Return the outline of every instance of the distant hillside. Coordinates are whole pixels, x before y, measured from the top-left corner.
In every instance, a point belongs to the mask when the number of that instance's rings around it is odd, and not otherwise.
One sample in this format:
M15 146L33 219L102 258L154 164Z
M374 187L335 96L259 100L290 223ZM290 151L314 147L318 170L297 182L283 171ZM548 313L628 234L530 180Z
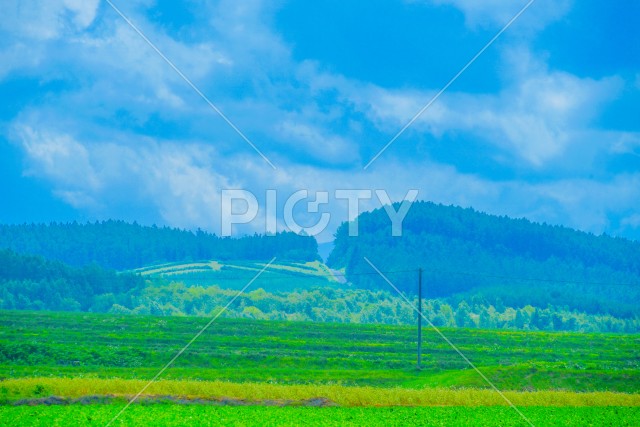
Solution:
M95 265L79 268L73 268L57 261L48 261L39 256L21 255L9 250L0 250L0 309L9 309L85 311L107 311L114 303L129 304L131 294L142 289L145 283L144 279L138 275L130 274L119 274L112 270L106 270Z
M524 219L514 219L483 214L470 209L419 202L413 204L405 220L402 237L392 237L390 221L382 208L359 216L359 237L348 237L348 224L342 224L336 234L335 247L327 261L331 268L345 268L349 281L364 288L390 288L378 275L370 274L373 270L363 258L368 257L381 271L399 271L424 269L425 294L430 297L450 297L470 301L473 296L477 303L522 307L528 304L539 307L560 306L591 313L607 313L625 317L640 316L640 243L607 236L597 236L563 227L536 224ZM416 274L389 274L389 279L402 290L416 295Z
M167 227L145 226L118 221L101 222L81 224L75 222L66 224L14 225L0 225L0 248L8 248L20 253L41 255L48 259L59 260L74 266L81 266L96 263L106 268L121 270L136 268L156 263L193 261L214 259L219 260L269 260L274 256L283 261L314 261L319 259L317 243L313 237L299 235L292 233L280 233L274 236L255 235L235 239L223 238L201 231L194 232Z
M172 263L150 266L132 270L131 273L137 273L154 283L150 287L155 287L170 283L181 283L187 286L200 286L206 288L212 286L219 286L227 290L240 290L265 267L265 262L247 261L213 261L207 261L184 263ZM276 260L265 269L253 283L251 287L255 289L260 288L269 291L286 291L324 287L338 288L340 284L327 267L318 261L302 263L290 262L283 262Z

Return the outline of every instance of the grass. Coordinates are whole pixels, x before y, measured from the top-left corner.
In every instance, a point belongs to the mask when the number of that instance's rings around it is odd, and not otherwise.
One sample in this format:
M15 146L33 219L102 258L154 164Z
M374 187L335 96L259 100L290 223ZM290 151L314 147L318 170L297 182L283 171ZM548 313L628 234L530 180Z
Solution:
M243 319L218 319L177 361L164 375L165 379L218 380L234 382L274 382L284 384L338 384L352 386L365 386L418 388L431 387L487 387L486 383L439 336L427 329L424 334L423 370L415 369L415 328L401 326L256 321ZM143 379L150 378L208 322L207 318L99 315L93 314L0 311L0 378L35 377L84 377ZM629 335L492 331L453 329L443 331L499 389L527 391L548 390L640 392L640 335Z
M155 404L151 405L133 405L111 425L118 426L140 425L153 426L179 426L188 425L211 426L382 426L471 426L484 427L500 425L506 427L528 425L511 407L476 407L378 408L247 407L193 406ZM84 406L78 405L63 406L13 407L0 407L0 417L6 425L33 426L67 426L71 425L104 426L119 412L121 404ZM611 427L637 426L640 414L638 407L571 408L529 407L522 410L524 414L536 427L551 426L588 426Z
M240 289L258 272L264 267L264 263L248 261L203 261L199 262L157 264L132 270L150 278L165 278L169 280L182 282L189 285L195 285L208 286L224 284L225 288L234 289ZM271 264L267 270L261 275L261 287L270 290L287 290L312 288L316 286L330 286L338 284L336 280L325 265L319 261L302 263L287 262Z
M235 383L216 381L160 380L150 385L145 391L145 396L175 396L191 399L231 399L255 402L270 401L289 401L298 402L321 397L343 407L378 406L504 406L508 403L492 389L444 389L432 388L420 389L365 387L352 387L336 385L285 385L258 383ZM74 398L86 396L133 396L147 385L148 381L136 380L81 378L23 378L0 381L0 401L7 403L22 399L30 399L51 396ZM504 396L517 406L640 406L640 395L608 392L577 393L562 391L511 392L503 391Z
M459 355L430 330L424 332L423 370L415 369L415 328L401 326L260 321L219 318L144 394L162 400L134 403L114 425L302 425L428 425L521 426L527 423L461 359ZM205 318L183 317L124 316L95 314L0 311L0 418L3 425L104 425L209 321ZM443 329L444 334L502 391L537 426L593 425L602 426L640 425L640 336L632 335L528 332ZM35 404L52 396L81 399L90 396L116 396L93 404L27 405L14 406L21 398ZM265 406L271 404L313 402L319 399L337 407ZM236 405L258 404L263 406L219 406L224 403Z

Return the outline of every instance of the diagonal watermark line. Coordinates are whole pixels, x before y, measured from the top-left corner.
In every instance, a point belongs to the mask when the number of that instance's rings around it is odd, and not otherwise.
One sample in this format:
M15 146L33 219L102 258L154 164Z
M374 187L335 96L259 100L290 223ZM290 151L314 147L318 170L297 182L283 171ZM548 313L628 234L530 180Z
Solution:
M151 385L194 343L211 325L221 314L225 312L232 303L240 296L241 296L248 287L277 259L273 257L227 304L188 342L152 379L113 417L104 427L108 427L126 411L144 392Z
M278 169L237 126L212 102L208 99L188 77L169 59L159 50L153 42L149 40L139 28L133 24L131 20L113 4L111 0L105 0L108 5L147 43L187 84L226 122L235 132L259 154L274 170Z
M403 300L409 304L411 308L419 314L429 325L433 329L437 332L440 337L448 343L463 359L471 367L511 406L530 426L535 427L531 421L493 384L447 337L423 314L418 309L373 263L365 256L364 260L389 284L400 296Z
M363 170L367 170L370 165L375 161L426 111L466 70L505 32L529 7L533 4L535 0L529 0L524 6L489 42L485 44L483 48L478 51L475 56L468 61L457 74L452 77L444 87L433 96L425 106L414 115L408 123L404 125L386 145L364 166Z

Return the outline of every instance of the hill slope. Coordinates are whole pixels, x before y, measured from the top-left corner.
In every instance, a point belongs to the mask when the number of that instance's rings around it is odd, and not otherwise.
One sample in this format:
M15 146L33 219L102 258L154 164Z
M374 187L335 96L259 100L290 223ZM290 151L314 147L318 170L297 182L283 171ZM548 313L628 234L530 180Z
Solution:
M39 256L21 255L9 250L0 250L0 309L9 309L82 310L105 311L115 303L126 304L130 299L132 293L143 288L145 281L140 276L131 274L119 274L112 270L107 270L95 265L79 268L74 268L57 261L49 261Z
M493 216L466 209L423 202L413 204L405 219L402 237L392 237L390 222L383 208L359 216L359 237L348 237L348 224L342 224L336 234L335 247L327 261L331 268L345 268L348 280L365 288L389 288L382 278L374 274L360 274L374 272L364 258L368 258L382 271L404 271L425 268L425 295L432 297L451 297L469 300L475 296L477 303L522 307L527 304L542 307L549 305L562 306L590 313L607 313L625 317L640 315L640 243L607 236L596 236L567 228L533 223L527 220ZM415 294L416 284L415 274L411 277L390 273L389 277L401 290Z
M139 268L131 271L153 281L155 286L170 283L181 283L187 286L198 286L205 287L218 286L228 290L239 290L246 286L265 267L266 263L251 261L223 261L214 260L207 261L184 263L170 263ZM268 266L255 280L254 289L259 288L271 291L285 291L297 289L308 289L318 287L337 287L339 284L336 278L332 277L330 270L323 264L318 261L302 263L292 262L286 262L277 260Z

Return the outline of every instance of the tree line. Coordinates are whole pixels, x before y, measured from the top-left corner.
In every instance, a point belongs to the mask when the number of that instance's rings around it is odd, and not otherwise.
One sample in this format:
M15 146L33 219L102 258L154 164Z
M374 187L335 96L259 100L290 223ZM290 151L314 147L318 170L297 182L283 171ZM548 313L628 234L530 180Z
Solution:
M105 306L102 301L107 293L125 304L131 304L131 295L144 289L145 282L141 276L127 273L118 273L93 264L76 269L58 261L49 261L40 256L22 255L9 250L0 250L0 309L50 310L73 311L107 311L113 303Z
M417 313L398 295L385 291L348 288L343 289L326 287L303 289L286 292L270 292L260 289L247 292L239 296L234 303L223 311L229 300L236 296L237 291L217 287L188 286L179 282L166 282L147 287L142 292L131 300L131 305L115 304L107 311L120 314L189 315L212 317L221 312L224 317L300 321L348 323L416 324ZM640 317L623 319L608 315L591 315L554 306L539 308L528 305L521 308L508 307L499 301L497 307L477 298L473 298L468 301L462 300L457 303L444 299L430 299L423 302L423 314L437 327L450 327L544 331L566 331L635 333L640 332ZM417 306L417 298L412 302Z
M126 270L166 262L176 262L206 260L268 260L276 256L279 260L296 261L311 261L319 259L317 243L313 237L299 235L289 232L279 233L273 236L255 235L236 238L220 237L202 230L192 231L166 227L147 226L121 221L111 220L93 223L68 223L0 225L0 248L11 249L19 253L40 255L46 258L61 261L73 266L84 266L94 263L106 268L118 270Z

